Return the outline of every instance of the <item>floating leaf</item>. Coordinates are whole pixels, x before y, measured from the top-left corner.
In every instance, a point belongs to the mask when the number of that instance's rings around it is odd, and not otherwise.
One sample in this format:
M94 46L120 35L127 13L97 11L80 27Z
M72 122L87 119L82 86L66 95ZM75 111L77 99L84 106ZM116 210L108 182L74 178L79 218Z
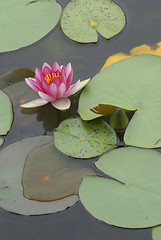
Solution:
M109 105L124 109L131 111L136 111L129 124L125 132L124 138L125 144L130 145L148 148L154 148L161 147L161 110L160 112L161 104L161 76L160 71L161 61L161 57L148 55L144 55L140 56L137 56L123 60L109 67L96 75L90 82L81 94L79 105L79 112L83 120L89 120L98 117L99 115L90 110L95 109L99 104L103 104L104 108L108 107Z
M130 53L132 56L141 55L149 54L152 55L161 56L161 42L159 42L155 44L149 44L151 45L146 44L133 48L130 52Z
M55 136L54 141L55 146L62 152L67 155L77 158L89 158L98 156L110 150L116 146L117 140L116 135L113 129L106 123L102 121L97 120L88 122L84 121L83 121L78 117L74 118L70 118L64 121L60 124L58 128L55 129L54 136Z
M152 232L152 239L155 240L160 240L161 238L161 225L160 225L156 227L153 227Z
M9 130L10 130L12 123L13 118L13 114L11 102L9 98L4 92L0 90L0 135L6 135ZM0 139L0 144L1 146L4 141L3 139Z
M19 68L21 69L12 70L6 73L2 76L0 78L0 88L2 89L7 87L12 84L16 83L20 81L24 81L25 78L30 77L34 77L35 74L34 71L33 71L29 69L23 68Z
M9 51L17 49L31 44L37 41L43 37L49 32L53 29L59 20L61 13L61 6L54 0L48 1L50 0L34 0L36 1L18 0L14 1L14 5L12 0L1 0L1 4L0 27L0 52Z
M124 53L117 53L117 54L110 56L105 63L101 70L101 71L113 64L127 58L128 58L132 57Z
M145 228L160 224L161 222L161 173L161 154L153 150L142 149L131 147L127 147L110 151L109 153L104 155L95 163L96 167L113 178L113 180L101 177L86 177L84 178L80 188L80 199L87 210L95 217L107 223L121 227L132 228Z
M79 187L81 183L83 177L89 175L95 175L94 171L90 168L86 166L83 162L79 160L75 161L74 159L64 156L53 146L53 139L49 144L41 146L33 150L28 156L26 160L24 168L22 181L24 190L24 196L28 198L33 200L44 201L51 201L64 198L73 195L77 195Z
M39 128L37 126L38 122L37 124L36 117L36 112L34 115L34 111L30 111L27 115L22 114L22 108L19 106L27 100L30 100L37 97L37 94L29 88L26 84L24 80L24 78L30 76L34 76L34 72L32 70L28 69L17 69L8 72L2 76L0 78L0 88L3 88L3 90L10 98L12 102L14 113L14 120L13 122L12 129L9 136L6 140L7 140L8 144L19 140L20 139L24 138L24 131L27 137L33 136L33 127L35 132L36 128L37 130L37 135L41 135L42 132L42 135L44 130L43 129L41 133ZM40 112L40 109L37 109L37 112ZM32 128L29 125L30 124L32 124ZM34 121L35 125L33 125Z
M76 195L71 196L61 200L52 202L39 202L26 199L23 195L23 190L21 182L22 174L25 161L26 157L27 157L28 153L36 147L48 143L52 138L48 136L42 136L40 137L35 137L21 140L21 141L12 144L0 151L0 197L1 195L0 202L0 207L11 212L27 215L36 215L50 213L59 211L71 206L77 202L78 198Z
M1 137L0 140L0 147L3 143L4 141Z
M108 39L116 35L125 27L126 21L124 13L120 7L110 0L80 0L71 0L65 7L62 14L61 21L61 27L65 35L69 38L75 41L83 43L98 42L98 36L97 31L104 37Z

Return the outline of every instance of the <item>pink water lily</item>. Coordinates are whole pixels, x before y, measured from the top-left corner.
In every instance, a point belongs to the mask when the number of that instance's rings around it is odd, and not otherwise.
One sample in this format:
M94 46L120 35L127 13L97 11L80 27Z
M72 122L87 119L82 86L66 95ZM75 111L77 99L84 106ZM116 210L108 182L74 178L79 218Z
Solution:
M49 64L45 63L43 64L42 71L38 68L35 69L35 78L26 78L25 80L28 85L36 92L37 92L40 97L22 105L21 106L21 107L26 108L31 108L41 106L47 104L49 101L56 108L60 110L64 110L69 108L71 103L69 97L68 99L69 96L74 94L84 87L89 81L91 79L89 79L82 81L78 80L76 83L71 85L73 77L73 70L71 66L71 63L68 63L66 67L62 66L58 66L60 65L55 61L52 67Z

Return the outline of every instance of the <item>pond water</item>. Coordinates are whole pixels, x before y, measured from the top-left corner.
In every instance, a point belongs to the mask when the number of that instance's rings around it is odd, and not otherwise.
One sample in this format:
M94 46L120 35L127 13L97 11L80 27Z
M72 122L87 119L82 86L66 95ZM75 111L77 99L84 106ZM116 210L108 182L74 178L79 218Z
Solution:
M161 0L114 0L124 10L127 17L127 24L121 33L109 40L107 40L100 36L98 44L80 44L72 41L64 36L59 25L45 37L41 40L34 44L16 51L5 53L0 53L0 76L13 69L22 68L29 68L34 70L35 66L41 67L45 61L51 64L56 60L61 64L65 65L70 61L74 70L74 83L79 79L83 80L92 76L99 72L108 57L118 52L127 52L131 49L142 44L153 44L161 41L161 33L160 28L161 16L160 12L161 6ZM52 239L61 240L87 240L106 240L104 239L117 240L121 239L128 240L151 240L151 229L137 230L123 229L111 226L95 219L85 209L79 201L78 203L64 211L52 214L39 216L22 216L10 213L0 208L0 240L48 240ZM25 89L25 83L23 88L18 84L11 91L10 87L5 90L15 102L15 117L12 129L5 139L5 143L1 149L12 143L28 137L46 134L50 135L53 129L64 119L75 114L77 109L77 101L79 96L73 97L73 106L68 112L61 114L49 106L46 115L41 117L40 111L36 111L30 112L26 110L22 110L16 103L16 99L23 96ZM55 117L53 122L46 123L46 119L51 114ZM63 7L69 1L67 0L57 0ZM92 159L87 163L92 166Z

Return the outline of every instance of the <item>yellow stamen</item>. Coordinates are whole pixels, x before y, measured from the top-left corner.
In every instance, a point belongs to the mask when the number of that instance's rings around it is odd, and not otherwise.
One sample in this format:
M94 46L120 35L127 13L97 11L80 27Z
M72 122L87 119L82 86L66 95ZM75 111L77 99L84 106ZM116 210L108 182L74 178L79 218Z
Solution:
M47 83L48 84L49 84L55 80L55 78L59 78L61 81L61 74L59 73L54 73L46 75L46 77L44 78Z

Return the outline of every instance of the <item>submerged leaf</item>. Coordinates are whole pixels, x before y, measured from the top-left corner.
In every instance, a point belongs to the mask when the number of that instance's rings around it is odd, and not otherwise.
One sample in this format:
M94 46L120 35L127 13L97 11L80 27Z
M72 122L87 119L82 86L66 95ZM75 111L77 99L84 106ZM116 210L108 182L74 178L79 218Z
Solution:
M109 224L121 227L130 228L145 228L157 225L161 223L161 173L161 154L153 150L142 149L130 147L125 148L121 148L113 150L99 158L99 160L95 163L96 167L114 179L109 179L101 177L85 177L81 185L79 194L82 202L86 209L95 217Z
M120 7L110 0L98 0L100 1L94 0L71 0L65 7L62 14L61 21L61 27L65 35L71 39L78 42L84 43L97 42L98 40L98 36L97 31L104 37L108 39L119 33L124 27L126 23L126 21L124 13Z
M79 102L79 112L83 120L90 120L98 117L99 115L90 110L94 109L101 104L107 105L107 110L109 105L124 109L131 111L136 111L129 124L125 132L124 138L125 144L130 145L148 148L154 148L161 147L161 110L160 112L161 104L161 76L160 71L161 61L161 57L149 55L142 55L129 58L112 65L95 76L89 83L82 93Z
M98 120L92 121L86 122L88 121L82 121L79 116L75 118L70 118L64 121L60 124L58 128L55 129L54 136L54 143L57 148L62 152L67 155L77 158L90 158L98 156L114 148L117 142L117 138L115 133L113 129L106 123L102 121Z
M23 68L18 69L12 70L6 73L0 77L0 88L2 89L7 87L12 84L16 83L20 81L25 81L23 80L27 77L34 77L35 74L34 71L33 71L29 69Z
M86 166L83 162L79 160L75 161L74 159L64 156L53 146L53 139L51 142L46 145L44 145L33 150L27 157L25 164L23 173L22 182L24 190L24 196L28 198L33 200L44 201L51 201L64 198L73 195L77 195L79 187L83 177L89 175L95 175L94 171L90 168Z
M33 150L34 148L47 143L52 139L48 136L42 136L40 137L35 137L21 140L21 141L12 144L7 147L0 152L0 194L1 197L0 202L0 207L11 212L26 215L34 215L45 214L60 211L65 209L70 206L74 205L78 200L78 196L74 195L61 200L52 202L39 202L26 199L23 195L23 190L21 182L22 174L25 160L29 152Z
M61 6L54 0L48 1L44 0L36 1L18 0L14 1L14 5L12 0L1 0L0 28L0 52L15 50L20 48L31 44L37 41L43 37L49 32L53 29L59 20L61 13Z

